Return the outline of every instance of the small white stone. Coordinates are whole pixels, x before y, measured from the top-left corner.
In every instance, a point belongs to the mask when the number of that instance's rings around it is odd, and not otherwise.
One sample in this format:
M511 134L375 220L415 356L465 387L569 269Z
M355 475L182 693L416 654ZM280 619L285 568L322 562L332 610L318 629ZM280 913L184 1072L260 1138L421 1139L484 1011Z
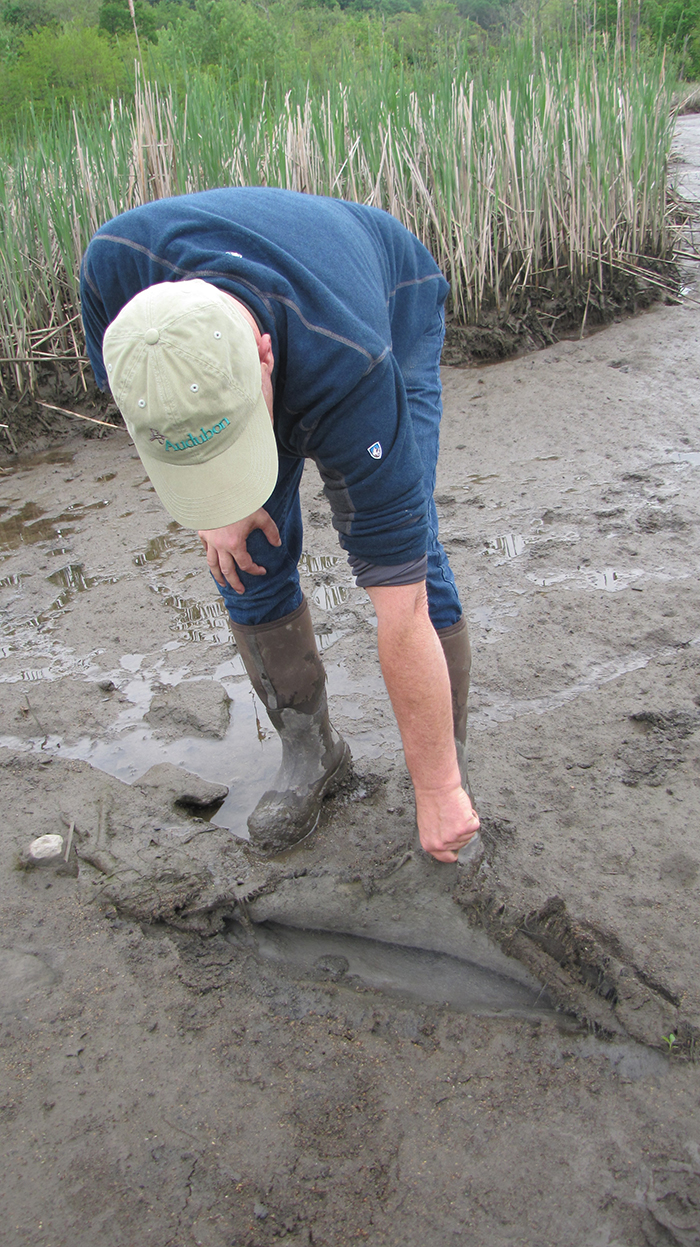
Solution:
M39 837L32 841L28 850L30 858L37 861L60 857L62 855L64 842L62 834L48 834Z

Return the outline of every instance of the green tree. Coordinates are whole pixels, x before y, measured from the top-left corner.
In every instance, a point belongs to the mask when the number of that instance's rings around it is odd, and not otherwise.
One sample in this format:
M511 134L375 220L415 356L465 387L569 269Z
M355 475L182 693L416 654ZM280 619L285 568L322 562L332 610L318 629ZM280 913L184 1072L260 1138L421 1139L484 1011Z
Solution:
M242 0L196 0L193 9L182 5L175 19L161 37L162 51L165 58L177 58L184 52L187 59L197 65L204 67L233 62L242 63L246 60L259 65L273 64L274 51L277 44L277 25L257 7Z
M0 119L6 124L30 102L39 110L51 109L55 105L84 100L97 91L118 95L129 88L131 63L133 59L133 38L119 46L115 45L94 27L69 25L62 30L44 27L28 35L14 64L0 66Z
M152 6L141 0L134 0L134 19L132 17L127 0L103 0L99 13L98 25L100 30L114 36L128 36L133 34L135 21L139 36L142 40L157 43L157 21Z

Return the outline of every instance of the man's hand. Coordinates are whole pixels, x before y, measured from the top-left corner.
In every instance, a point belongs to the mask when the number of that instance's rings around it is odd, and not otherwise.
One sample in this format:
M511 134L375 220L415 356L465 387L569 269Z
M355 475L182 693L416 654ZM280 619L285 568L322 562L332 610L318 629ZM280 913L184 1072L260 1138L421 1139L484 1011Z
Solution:
M479 819L466 792L460 785L450 789L421 791L415 788L417 821L422 847L440 861L450 863L455 862L460 848L469 842L480 827Z
M238 574L240 570L252 575L266 575L266 569L254 563L247 549L247 538L256 528L262 531L271 545L280 547L281 541L277 525L263 507L251 515L235 523L222 528L198 531L206 554L208 566L218 584L223 586L226 582L239 594L246 592Z

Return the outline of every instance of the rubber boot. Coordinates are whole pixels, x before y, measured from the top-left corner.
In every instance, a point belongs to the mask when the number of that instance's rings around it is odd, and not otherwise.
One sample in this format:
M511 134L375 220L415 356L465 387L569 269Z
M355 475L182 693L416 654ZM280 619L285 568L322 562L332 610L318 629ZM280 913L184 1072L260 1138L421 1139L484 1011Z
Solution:
M437 632L446 659L451 687L454 736L462 784L471 797L467 766L467 729L468 697L470 681L471 652L466 619L464 614L456 624Z
M463 615L457 623L437 632L447 663L452 696L453 730L462 785L472 800L467 767L467 729L468 697L470 681L471 653L466 619ZM460 851L457 859L466 879L475 875L484 857L484 847L480 833L476 832L470 841Z
M280 853L310 834L318 820L323 798L341 779L350 757L349 749L329 722L325 684L325 673L316 645L308 604L305 599L295 611L279 620L256 626L233 624L232 631L251 682L282 742L282 762L272 789L264 793L248 820L251 842L258 850L268 855Z

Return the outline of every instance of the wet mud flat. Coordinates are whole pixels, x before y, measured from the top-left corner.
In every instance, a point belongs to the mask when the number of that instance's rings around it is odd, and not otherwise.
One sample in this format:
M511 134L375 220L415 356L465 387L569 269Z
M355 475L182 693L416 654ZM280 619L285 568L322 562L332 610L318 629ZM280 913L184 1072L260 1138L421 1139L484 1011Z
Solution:
M304 475L306 546L301 572L327 666L332 714L353 747L354 774L304 846L273 863L251 858L242 839L246 813L275 772L278 749L244 676L194 535L169 524L124 433L64 445L60 462L17 463L0 479L1 686L3 1162L12 1179L2 1199L10 1243L310 1243L683 1244L696 1241L700 1154L697 1064L698 736L699 711L697 311L690 302L480 373L445 370L445 425L438 492L443 536L462 588L474 647L470 766L490 863L471 884L420 854L396 728L377 665L373 613L340 558L317 478ZM19 869L29 839L73 830L69 860L57 868Z
M700 618L698 586L700 291L691 271L683 303L479 372L444 369L445 415L437 495L442 529L470 623L474 657L470 725L471 773L489 860L473 881L421 855L397 730L378 669L372 608L341 559L317 476L307 470L303 485L306 546L300 570L328 671L331 713L353 749L354 772L307 842L280 860L254 859L245 845L245 817L276 771L278 746L246 681L195 535L169 523L124 432L71 441L32 460L9 460L0 481L0 897L1 1124L6 1240L13 1244L137 1244L396 1243L637 1246L700 1243L700 1100L695 1049L700 1027L698 934L700 886ZM30 839L60 833L67 851L59 865L25 869Z

